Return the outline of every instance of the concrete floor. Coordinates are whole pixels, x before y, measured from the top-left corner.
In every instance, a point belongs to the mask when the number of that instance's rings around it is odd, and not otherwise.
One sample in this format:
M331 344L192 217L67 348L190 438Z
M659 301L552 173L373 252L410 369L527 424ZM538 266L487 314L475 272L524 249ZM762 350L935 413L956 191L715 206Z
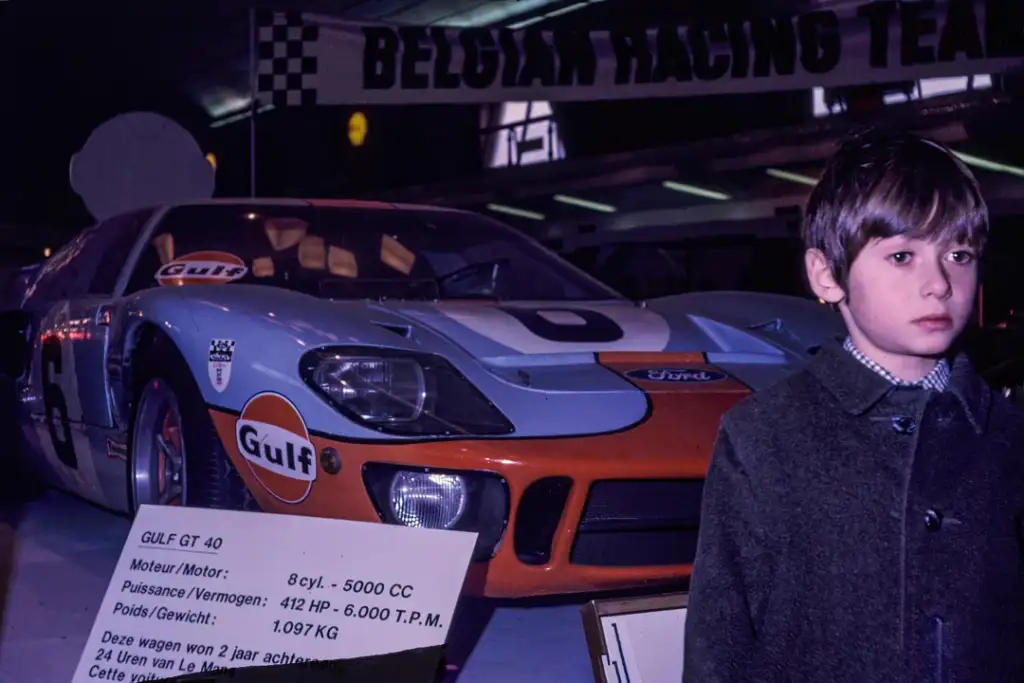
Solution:
M129 521L59 493L48 493L28 503L18 503L5 496L0 504L0 578L8 588L0 606L0 683L63 683L71 679L129 528ZM553 607L499 607L491 617L464 667L454 679L461 683L594 683L583 632L578 604ZM460 637L472 638L481 631L473 627Z

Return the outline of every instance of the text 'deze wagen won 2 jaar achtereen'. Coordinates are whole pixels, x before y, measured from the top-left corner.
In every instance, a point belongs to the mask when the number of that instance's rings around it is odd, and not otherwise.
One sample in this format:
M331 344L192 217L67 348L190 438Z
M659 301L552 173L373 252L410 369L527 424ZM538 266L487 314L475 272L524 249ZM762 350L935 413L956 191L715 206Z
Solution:
M117 584L112 616L118 617L118 630L106 629L85 657L90 660L87 679L126 682L157 680L178 675L246 666L261 666L309 662L315 659L295 653L307 649L296 645L303 640L334 641L357 621L410 629L444 629L446 625L438 613L417 608L415 581L382 581L370 576L333 576L284 572L277 578L275 594L259 594L232 589L231 570L216 565L216 551L223 543L222 538L188 534L179 536L158 532L142 536L142 547L175 544L207 555L189 554L186 558L134 557L129 560L127 577ZM242 609L251 634L255 628L273 636L274 649L249 647L240 636L235 643L223 638L234 631L216 628L218 619ZM188 640L142 636L135 622L187 624L196 636Z

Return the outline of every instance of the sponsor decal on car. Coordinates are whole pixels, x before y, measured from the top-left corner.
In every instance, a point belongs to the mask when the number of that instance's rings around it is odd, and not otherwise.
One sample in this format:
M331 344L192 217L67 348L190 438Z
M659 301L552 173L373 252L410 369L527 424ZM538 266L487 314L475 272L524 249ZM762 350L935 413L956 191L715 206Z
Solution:
M117 441L108 437L106 440L106 449L108 458L126 461L128 460L127 453L127 443Z
M728 376L724 373L712 370L685 368L646 368L628 371L624 374L631 379L650 382L706 383L725 380Z
M270 391L253 396L245 405L236 424L236 442L239 452L262 487L275 498L285 503L298 504L307 498L318 475L315 449L303 419L297 408L285 397Z
M154 277L161 286L174 286L212 284L222 284L242 278L249 271L243 259L231 253L218 251L201 251L189 253L174 259L160 268Z
M212 339L210 343L208 366L208 374L213 387L218 392L224 392L230 380L233 355L236 341L228 339Z

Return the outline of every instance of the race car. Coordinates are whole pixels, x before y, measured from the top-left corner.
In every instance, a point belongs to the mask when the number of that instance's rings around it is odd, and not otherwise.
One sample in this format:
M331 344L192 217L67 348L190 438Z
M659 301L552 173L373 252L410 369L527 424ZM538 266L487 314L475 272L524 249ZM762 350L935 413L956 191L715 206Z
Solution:
M681 579L694 556L703 481L721 414L749 393L802 365L826 336L837 333L837 316L812 301L742 295L687 295L646 304L630 302L521 234L489 218L464 211L360 201L277 199L222 199L155 207L107 219L79 235L42 264L17 310L3 314L4 370L16 380L25 455L46 482L128 515L144 504L205 506L477 532L468 592L506 598L622 589Z

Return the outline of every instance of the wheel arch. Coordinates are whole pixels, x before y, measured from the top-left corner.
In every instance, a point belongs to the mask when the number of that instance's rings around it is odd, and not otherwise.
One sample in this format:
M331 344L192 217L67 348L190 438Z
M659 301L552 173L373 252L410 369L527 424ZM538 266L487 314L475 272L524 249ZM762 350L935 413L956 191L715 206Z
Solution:
M174 352L183 358L177 343L167 331L153 320L142 318L134 323L125 333L120 368L120 391L115 401L115 408L117 412L117 422L127 427L130 423L130 419L140 386L147 378L146 366L148 358L158 352Z

